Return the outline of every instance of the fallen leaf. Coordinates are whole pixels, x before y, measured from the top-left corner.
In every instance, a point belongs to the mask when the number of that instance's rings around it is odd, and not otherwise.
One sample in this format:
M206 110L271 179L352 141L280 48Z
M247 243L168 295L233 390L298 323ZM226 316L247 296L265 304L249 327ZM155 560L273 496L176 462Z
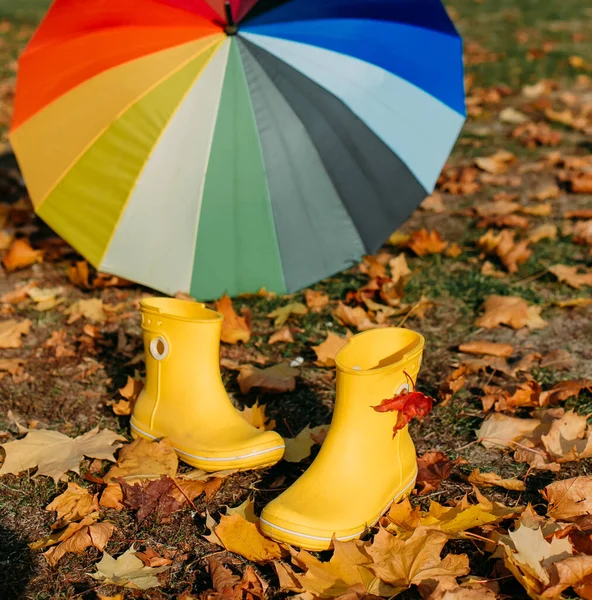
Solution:
M560 193L560 189L554 181L542 181L535 186L530 195L531 198L542 202L543 201L559 197Z
M412 585L418 585L423 581L431 579L438 579L445 576L456 577L466 575L469 571L469 558L465 555L448 554L443 560L440 556L448 537L444 532L419 526L408 540L400 540L381 528L374 538L372 546L368 548L368 553L375 562L370 568L381 580L393 586L399 591L406 589Z
M579 597L587 599L592 598L592 556L580 554L580 555L569 557L554 563L551 567L551 581L552 585L544 591L543 598L547 598L552 599L561 597L561 593L567 588L572 587L574 591Z
M499 112L499 120L504 123L512 124L516 125L524 123L528 121L528 117L523 113L512 107L508 107Z
M320 344L312 347L316 354L317 358L316 365L326 367L335 367L335 357L339 351L348 341L352 334L348 331L345 338L338 335L332 332L328 332L326 340Z
M411 234L408 246L417 256L423 256L431 254L441 254L447 246L449 244L443 240L437 230L434 229L429 231L424 228Z
M257 524L248 521L237 512L229 516L222 515L220 522L215 531L223 546L228 550L259 564L263 564L282 557L282 551L279 545L261 534Z
M214 557L208 557L208 565L213 587L213 593L207 591L202 594L201 598L204 600L222 600L230 598L253 600L264 600L266 591L268 586L258 575L251 566L247 566L243 575L242 579L232 574L232 572L226 568Z
M356 327L358 331L362 331L378 327L378 324L372 322L369 316L363 308L359 306L354 308L350 307L339 301L336 309L333 314L337 319L341 325Z
M491 295L486 300L483 306L486 313L475 321L476 326L488 329L497 327L502 324L517 329L524 327L535 329L546 327L547 323L540 317L541 307L535 306L529 306L523 298L514 296L507 296Z
M12 319L6 321L0 322L0 348L20 348L23 344L21 336L29 334L33 323L28 319L20 321Z
M132 589L146 590L160 585L156 575L170 569L166 566L154 568L145 566L140 559L136 557L133 546L116 559L105 552L101 560L96 566L96 572L90 576L106 585L110 584Z
M389 260L389 265L391 272L391 276L392 282L395 286L399 281L405 282L412 273L408 266L405 254L402 253L397 256Z
M485 396L482 399L483 408L484 412L488 412L493 407L497 412L504 411L512 411L522 407L535 407L540 405L540 397L541 389L539 385L536 381L530 380L514 387L511 391L509 390L488 385L484 387Z
M434 192L429 196L427 196L420 206L421 209L427 211L439 214L445 211L445 208L442 202L442 197L438 192Z
M306 304L310 311L314 313L318 313L322 311L326 307L329 302L329 295L324 293L320 291L315 291L310 289L306 289L304 293Z
M475 160L475 164L482 170L492 174L500 174L505 172L509 166L516 158L514 154L503 150L499 150L494 155L487 157L477 157Z
M103 478L106 483L115 482L120 478L130 483L146 479L159 479L162 475L175 476L178 468L178 459L175 451L166 438L161 440L150 441L140 438L125 446L119 451L116 465L112 466Z
M272 345L278 343L293 343L294 339L291 332L289 327L285 326L280 330L274 333L268 340L268 344Z
M239 374L237 380L242 394L248 394L252 388L256 388L265 393L281 393L294 390L296 385L296 377L299 371L285 363L281 363L265 369L260 369L252 365L241 365Z
M496 356L501 357L508 357L512 355L514 351L513 345L508 344L489 342L482 340L475 340L475 341L464 343L459 346L459 350L464 353Z
M538 123L530 122L518 125L512 132L512 137L518 139L525 147L533 149L542 146L557 146L561 144L563 137L560 132L551 128L548 124L543 122Z
M100 323L105 321L108 318L102 300L98 298L87 299L79 300L72 304L68 310L69 317L68 324L71 324L82 317L86 318L92 322Z
M418 458L418 466L417 485L421 486L418 491L419 495L425 495L437 490L440 486L442 482L448 478L453 468L462 462L462 460L450 461L442 452L436 451L428 451Z
M557 226L554 224L544 224L533 229L528 235L528 239L532 244L537 243L543 239L548 239L555 240L557 236Z
M542 494L545 499L549 504L547 512L548 516L559 521L574 521L583 516L589 516L592 512L592 477L588 476L582 476L554 482L543 489Z
M57 511L57 521L52 525L52 529L57 529L63 527L71 522L80 520L90 513L94 512L99 510L97 495L91 495L87 489L81 487L77 484L72 482L68 484L67 490L53 500L46 508L47 511Z
M568 211L563 214L565 219L592 219L592 209L577 209L579 210Z
M225 294L216 304L216 310L222 314L224 318L222 326L221 340L226 343L231 344L236 344L240 341L247 344L251 335L251 328L245 317L238 316L234 310L231 299Z
M123 499L123 493L120 484L116 483L110 483L104 488L99 501L99 505L106 508L112 508L118 511L122 510L124 508Z
M503 200L494 200L496 201L482 203L475 207L476 214L486 218L493 217L501 217L510 215L520 210L521 206L518 202Z
M524 491L526 487L525 483L515 478L509 479L503 479L501 476L494 472L487 472L483 473L478 469L474 469L468 477L469 482L479 487L500 487L508 490L517 491Z
M495 413L486 417L477 433L477 437L484 447L488 448L503 447L515 447L515 442L533 433L540 426L541 421L537 419L523 419L507 416L499 413Z
M26 362L22 359L14 358L12 359L0 359L0 372L6 372L14 376L20 376L23 374L24 370L23 366Z
M300 316L308 313L308 307L301 303L297 302L288 304L273 311L267 315L270 318L275 318L274 325L276 327L282 327L292 315L296 315Z
M136 553L136 557L142 561L145 566L152 567L159 567L168 565L172 564L172 560L161 556L151 547L147 547L145 551Z
M188 504L203 493L207 502L216 495L222 484L224 478L214 477L211 473L212 479L198 481L182 479L175 479L176 486L168 493L181 505Z
M372 280L380 278L387 278L386 261L381 259L381 255L373 256L367 255L363 257L363 261L359 266L360 272L369 276ZM387 259L390 255L386 255Z
M569 308L585 306L592 304L592 298L571 298L573 299L555 301L554 304L561 308Z
M528 249L529 239L514 242L515 232L504 228L497 236L490 230L478 241L477 245L487 253L497 255L510 273L516 273L518 270L518 265L525 263L532 254L532 250Z
M444 251L445 256L452 258L458 258L463 252L462 248L455 242L448 246L448 248Z
M242 411L239 411L243 418L254 427L263 431L266 430L273 430L277 424L274 420L270 420L266 413L266 405L260 405L257 400L252 407L244 407Z
M528 215L535 216L550 216L552 213L552 206L549 204L537 204L539 205L524 206L521 208L521 212Z
M380 413L397 411L397 422L394 428L393 438L398 431L402 429L416 416L420 421L431 412L433 404L436 400L420 392L414 390L412 391L405 391L395 395L391 398L384 399L379 405L373 407L375 411Z
M13 241L13 235L3 229L0 229L0 251L7 250L11 245ZM0 219L0 223L2 222Z
M141 482L131 485L120 479L123 496L123 503L127 507L137 511L136 517L139 524L152 514L156 513L161 521L167 518L173 513L181 509L185 499L181 503L172 493L176 488L174 480L167 476L162 476L160 479Z
M294 463L300 462L309 456L313 445L318 442L319 437L325 435L329 429L329 425L322 425L312 428L306 427L294 438L285 438L285 452L282 460Z
M15 239L8 250L3 259L3 262L7 272L12 272L24 268L33 264L42 262L43 258L43 251L34 250L26 239Z
M575 397L577 398L583 389L592 390L592 380L584 379L580 379L578 380L566 380L556 383L551 389L543 391L540 396L540 403L542 407L550 404L556 404L565 400L571 397Z
M37 467L37 475L46 475L52 477L56 482L68 471L72 471L78 474L80 462L84 456L114 461L113 452L122 445L117 442L126 441L123 437L107 429L101 431L96 427L90 431L75 438L71 438L57 431L45 430L37 430L29 432L24 439L6 443L1 445L6 453L6 458L0 470L0 475L9 474L17 474L28 469Z
M575 289L579 289L583 286L592 286L592 271L582 273L578 273L580 267L576 266L570 266L559 264L550 266L548 270L556 276L559 281L567 283L571 287Z
M543 357L540 364L540 368L551 368L557 370L570 370L575 364L575 358L565 349L558 348L550 352Z

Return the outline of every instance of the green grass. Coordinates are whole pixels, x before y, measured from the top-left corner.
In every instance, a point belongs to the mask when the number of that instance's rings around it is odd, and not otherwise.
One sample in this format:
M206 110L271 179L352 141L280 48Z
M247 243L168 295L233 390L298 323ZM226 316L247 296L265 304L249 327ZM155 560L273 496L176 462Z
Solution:
M43 16L51 4L51 0L0 0L0 20L9 20L15 25L21 25L25 24L32 25L36 25Z

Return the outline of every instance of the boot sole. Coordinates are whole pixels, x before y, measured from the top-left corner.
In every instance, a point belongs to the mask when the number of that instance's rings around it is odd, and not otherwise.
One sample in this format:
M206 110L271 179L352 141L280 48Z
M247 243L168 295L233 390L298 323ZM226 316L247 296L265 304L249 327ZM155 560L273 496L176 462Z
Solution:
M409 496L415 485L417 476L417 470L412 479L388 504L373 521L370 525L363 526L357 533L348 535L339 535L339 532L335 532L332 536L321 536L306 534L276 525L260 517L260 524L262 532L268 537L277 542L289 544L304 549L314 551L330 550L334 539L341 542L349 541L358 538L377 523L384 514L390 509L391 505Z
M282 444L269 448L236 456L220 458L195 455L183 451L173 445L173 448L181 460L187 464L194 467L207 472L214 472L228 469L247 470L272 466L281 460L286 447ZM142 438L151 441L163 436L155 436L145 431L130 423L131 435L134 439Z

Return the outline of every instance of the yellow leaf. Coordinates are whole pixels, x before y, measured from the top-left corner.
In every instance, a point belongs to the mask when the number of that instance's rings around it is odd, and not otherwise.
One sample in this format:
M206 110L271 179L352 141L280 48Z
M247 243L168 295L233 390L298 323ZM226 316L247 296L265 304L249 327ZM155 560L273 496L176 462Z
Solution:
M104 488L100 498L99 505L106 508L112 508L120 512L124 508L123 501L123 494L120 483L110 483Z
M307 289L304 293L307 307L313 312L316 313L321 312L324 307L329 303L329 295L319 291L315 291L311 289Z
M97 298L86 299L80 300L72 304L68 310L69 315L68 324L70 324L82 317L97 323L103 322L108 318L104 308L102 300Z
M78 521L90 513L99 510L97 499L97 495L91 495L87 489L81 487L75 483L69 483L66 491L54 499L46 508L47 511L57 511L57 522L51 527L54 529L64 525L73 521Z
M522 419L495 413L488 416L483 422L480 428L477 432L477 438L486 448L505 447L513 447L515 441L527 436L536 430L540 426L541 421L537 419Z
M123 478L130 484L145 479L159 479L163 475L175 477L178 466L178 458L173 448L166 438L159 441L149 441L139 438L130 444L125 446L120 450L116 464L107 473L104 478L105 482L114 482L119 478Z
M88 547L95 547L102 551L116 528L113 524L104 522L105 523L96 523L82 528L76 532L69 538L45 552L44 555L49 565L55 566L58 562L65 554L70 552L78 554L82 554Z
M533 244L538 242L546 238L553 240L557 238L557 226L554 224L544 224L532 230L528 235L528 240Z
M541 308L537 306L530 306L522 297L490 295L486 300L483 306L486 313L475 321L476 326L488 329L497 327L500 325L507 325L515 329L519 329L523 327L527 327L531 329L539 329L547 326L547 322L540 317Z
M555 264L547 269L556 276L560 282L565 282L574 289L579 289L583 286L592 286L592 271L582 273L578 273L580 267L576 266L570 266L559 264Z
M516 158L514 154L503 150L499 150L493 155L489 157L479 157L475 159L475 164L482 170L492 174L500 174L505 172L508 168L509 164L513 162Z
M512 479L504 479L499 475L493 472L480 473L482 472L478 469L474 469L468 477L468 481L473 484L482 487L490 487L495 486L514 491L524 491L526 487L524 482L514 478Z
M356 327L358 331L362 331L378 327L378 324L372 323L369 316L363 308L359 306L353 308L346 305L340 301L338 304L336 309L333 314L342 325Z
M43 258L43 252L34 250L26 239L15 239L12 243L8 251L3 258L3 262L7 272L11 272L31 265L35 263L42 262Z
M389 265L391 272L391 277L395 285L401 280L404 282L412 273L408 266L405 254L402 253L397 256L389 260Z
M447 247L448 243L443 240L437 230L430 230L429 232L425 228L412 233L407 246L419 257L431 254L440 254Z
M23 346L21 336L29 334L32 324L32 322L28 319L17 321L12 319L6 321L0 322L0 348L19 348Z
M267 316L275 319L274 323L275 327L282 327L292 315L304 315L308 313L308 308L304 304L296 302L298 303L291 303L275 310L268 314Z
M344 338L332 332L328 332L326 340L320 344L312 347L316 354L317 358L316 365L326 367L335 367L335 357L339 351L348 341L352 334L348 331L346 337Z
M278 343L293 343L294 339L291 332L289 327L285 326L280 330L271 335L268 342L271 345Z
M226 549L242 556L254 562L261 564L277 559L281 558L282 552L279 545L261 534L256 524L248 521L238 513L228 516L222 515L219 525L216 528L216 534L219 538Z
M285 452L282 460L289 462L299 462L310 455L312 446L325 436L330 425L323 425L312 428L306 427L294 438L285 438Z
M251 335L251 328L245 317L238 316L234 310L231 299L225 294L216 304L216 310L224 316L222 327L221 341L227 343L232 344L236 344L240 341L247 343Z
M242 411L239 411L245 420L257 429L263 430L271 430L275 428L276 422L269 419L266 414L266 405L260 405L257 400L252 407L244 407Z

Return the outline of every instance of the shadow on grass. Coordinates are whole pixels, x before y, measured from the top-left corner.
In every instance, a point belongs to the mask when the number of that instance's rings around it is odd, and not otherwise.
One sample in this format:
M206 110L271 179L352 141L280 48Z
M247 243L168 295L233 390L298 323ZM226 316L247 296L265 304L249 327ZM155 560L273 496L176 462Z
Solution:
M16 532L0 525L0 570L3 574L0 578L0 598L16 600L24 597L25 590L34 570L32 557L32 553L28 547L26 541Z

